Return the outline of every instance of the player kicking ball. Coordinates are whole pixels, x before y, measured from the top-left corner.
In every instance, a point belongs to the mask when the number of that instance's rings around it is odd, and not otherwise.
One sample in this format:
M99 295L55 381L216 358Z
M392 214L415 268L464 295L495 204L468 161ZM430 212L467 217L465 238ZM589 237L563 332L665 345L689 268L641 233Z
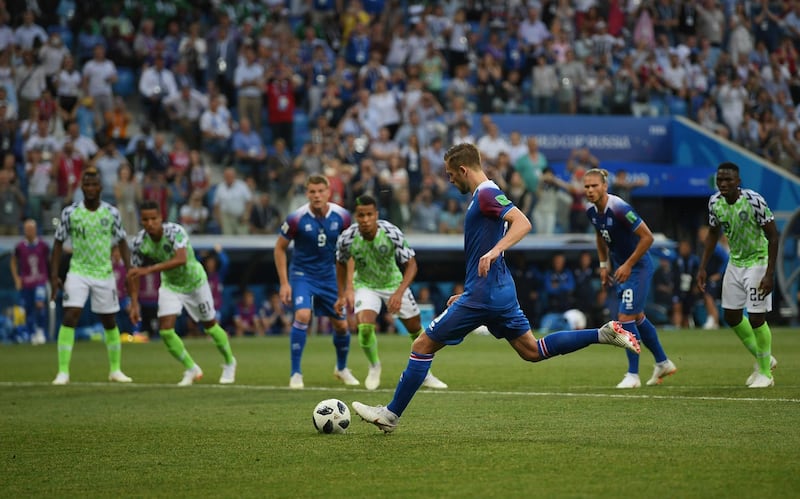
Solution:
M467 209L464 225L466 272L464 292L449 298L448 308L432 321L414 341L408 364L400 379L391 402L385 407L353 402L352 407L361 418L387 433L394 431L400 418L427 375L436 352L448 345L457 345L478 326L485 325L494 337L505 339L523 360L537 362L559 355L567 354L597 343L609 344L639 353L640 347L634 335L623 328L619 322L612 321L596 329L557 332L537 340L532 333L530 323L519 306L513 279L504 259L504 252L522 239L531 229L530 221L486 175L482 168L480 155L475 145L464 143L451 147L444 156L446 172L450 180L463 194L472 193L472 199Z
M401 230L385 220L379 220L376 199L365 194L356 199L355 218L358 225L352 225L338 237L336 252L336 268L338 295L334 308L338 310L343 307L354 308L358 325L359 342L370 364L365 386L369 391L380 387L381 365L378 353L378 343L375 331L377 317L384 302L389 313L397 315L414 341L422 332L420 310L409 287L417 273L417 267L414 250L410 248ZM429 371L421 386L443 390L448 386ZM353 273L349 264L351 257L354 262Z
M142 229L133 242L131 268L127 276L131 301L130 318L134 325L141 319L138 298L140 276L160 271L161 281L158 302L159 333L170 354L185 366L185 372L178 386L189 386L203 377L203 371L194 361L175 331L176 318L184 306L193 320L201 323L206 333L210 335L224 359L219 384L231 384L235 382L236 360L232 353L227 333L217 322L212 294L204 267L197 261L185 229L179 224L163 221L159 205L153 201L144 201L140 209Z

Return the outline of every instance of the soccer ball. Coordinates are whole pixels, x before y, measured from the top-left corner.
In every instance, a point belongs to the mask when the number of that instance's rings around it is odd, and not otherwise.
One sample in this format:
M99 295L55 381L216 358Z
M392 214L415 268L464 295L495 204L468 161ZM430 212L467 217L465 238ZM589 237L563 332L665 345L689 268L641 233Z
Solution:
M336 399L327 399L318 403L313 412L313 422L315 427L319 433L329 434L334 433L344 433L350 425L351 418L348 406L340 400Z

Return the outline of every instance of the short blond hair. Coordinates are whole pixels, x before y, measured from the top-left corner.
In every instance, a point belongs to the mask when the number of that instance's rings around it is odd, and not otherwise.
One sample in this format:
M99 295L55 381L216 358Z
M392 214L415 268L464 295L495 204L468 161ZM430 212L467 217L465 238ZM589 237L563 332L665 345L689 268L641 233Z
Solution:
M305 187L314 184L323 184L327 187L329 187L329 181L327 177L323 175L315 174L308 177L305 182Z

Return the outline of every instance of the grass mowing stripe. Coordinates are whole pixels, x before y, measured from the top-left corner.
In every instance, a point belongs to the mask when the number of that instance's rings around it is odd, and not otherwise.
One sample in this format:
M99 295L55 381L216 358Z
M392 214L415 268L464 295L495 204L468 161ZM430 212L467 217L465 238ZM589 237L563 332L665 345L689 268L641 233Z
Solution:
M488 391L484 390L467 391L457 390L428 390L422 389L417 393L423 395L470 395L540 397L579 397L625 399L677 400L696 400L738 402L767 402L800 403L800 399L760 397L722 397L675 395L660 395L625 393L587 393L553 392ZM102 382L76 382L69 385L76 386L105 387L118 387L123 390L141 388L160 388L184 390L199 389L226 390L281 391L292 392L296 391L284 386L244 385L198 385L191 387L179 387L169 384L147 383L149 384L133 383L124 385ZM370 390L354 388L305 387L303 391L356 394L387 393L393 393L394 389L384 389ZM0 387L51 387L51 383L35 382L0 382ZM658 390L665 390L664 386Z

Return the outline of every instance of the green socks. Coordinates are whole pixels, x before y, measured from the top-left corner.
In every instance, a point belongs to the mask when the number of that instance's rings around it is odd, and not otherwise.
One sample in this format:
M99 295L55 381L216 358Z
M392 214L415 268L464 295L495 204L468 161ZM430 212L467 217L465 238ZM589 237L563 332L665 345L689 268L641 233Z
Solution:
M69 370L72 351L74 344L75 330L74 328L61 325L58 334L58 357L59 371L60 373L69 374Z
M375 324L358 324L358 331L359 343L365 354L371 366L378 365L380 362L378 354L377 338L375 334Z
M121 371L121 346L120 333L118 327L113 327L115 328L105 330L105 341L109 360L110 372Z
M739 324L732 328L747 349L754 357L758 358L758 353L759 347L758 347L755 334L748 319L745 316ZM769 358L767 360L769 363Z
M771 331L767 323L765 322L760 326L752 330L758 347L758 351L756 358L761 374L772 377L771 372Z
M159 330L159 333L167 349L173 357L183 364L186 369L191 369L195 364L192 358L186 349L180 337L176 333L174 329L167 330Z
M228 335L224 329L217 323L212 327L207 329L207 333L211 336L217 348L223 356L225 360L225 363L229 365L233 363L234 359L230 345Z
M409 336L411 337L412 342L424 332L424 328L420 328L418 331L414 332L409 332Z

